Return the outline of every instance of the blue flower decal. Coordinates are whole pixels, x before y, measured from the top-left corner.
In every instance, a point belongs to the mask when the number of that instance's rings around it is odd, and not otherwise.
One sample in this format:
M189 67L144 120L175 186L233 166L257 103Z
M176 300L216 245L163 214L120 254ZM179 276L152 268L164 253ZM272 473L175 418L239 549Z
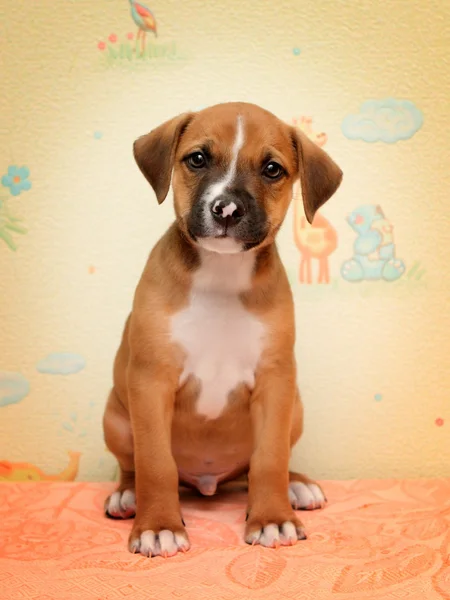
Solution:
M349 140L361 140L369 143L382 142L390 144L403 140L408 140L422 127L424 120L423 112L412 102L407 100L398 100L390 98L379 100L369 100L363 103L358 113L349 115L344 118L341 127L343 133Z
M8 169L7 174L4 175L1 180L3 186L9 188L12 195L17 196L23 191L27 191L31 189L31 183L28 178L30 173L28 168L25 166L20 167L16 166L9 166Z

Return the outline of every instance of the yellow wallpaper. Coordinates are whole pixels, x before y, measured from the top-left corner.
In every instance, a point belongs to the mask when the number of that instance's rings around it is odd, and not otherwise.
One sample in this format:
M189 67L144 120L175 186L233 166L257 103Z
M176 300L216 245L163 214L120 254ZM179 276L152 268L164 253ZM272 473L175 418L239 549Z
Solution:
M343 186L308 229L294 203L278 241L294 290L297 313L299 378L306 414L306 433L292 456L297 469L319 478L450 475L450 282L448 101L450 94L448 63L450 4L434 0L354 0L218 2L143 0L148 9L128 0L1 1L0 29L2 92L0 99L0 289L0 480L22 478L111 479L116 465L102 444L101 415L111 381L112 361L137 281L149 250L173 218L170 201L159 207L132 159L133 139L182 111L229 100L254 101L305 130L335 158L345 173Z

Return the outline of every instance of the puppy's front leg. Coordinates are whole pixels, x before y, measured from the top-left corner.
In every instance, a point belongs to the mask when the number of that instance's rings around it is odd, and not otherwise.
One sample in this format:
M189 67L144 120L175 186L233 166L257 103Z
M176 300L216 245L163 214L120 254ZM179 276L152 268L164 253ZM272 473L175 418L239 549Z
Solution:
M254 440L254 450L251 460L249 476L249 499L248 516L245 537L247 543L273 547L281 545L293 545L299 539L305 539L305 533L302 525L291 506L288 494L290 445L293 407L296 395L295 364L293 359L280 366L262 370L258 375L251 405Z
M128 375L128 385L130 412L133 431L136 481L136 515L129 541L129 551L147 556L171 556L189 549L189 543L182 520L179 501L177 468L171 452L171 425L175 393L174 384L167 375L167 370L156 365L151 368L135 360L130 363Z

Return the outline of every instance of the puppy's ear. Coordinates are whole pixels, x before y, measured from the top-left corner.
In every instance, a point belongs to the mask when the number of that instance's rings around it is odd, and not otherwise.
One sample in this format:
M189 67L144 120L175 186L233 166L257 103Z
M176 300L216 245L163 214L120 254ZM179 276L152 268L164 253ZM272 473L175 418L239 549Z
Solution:
M193 116L193 113L185 113L164 123L147 134L139 138L134 142L133 149L134 157L138 166L143 174L149 182L155 193L159 204L161 204L167 196L170 186L175 154L178 144L180 138Z
M298 161L298 175L300 179L305 214L308 221L311 224L317 211L337 190L342 180L343 175L342 171L329 155L303 133L297 129L292 128L292 140L297 153Z

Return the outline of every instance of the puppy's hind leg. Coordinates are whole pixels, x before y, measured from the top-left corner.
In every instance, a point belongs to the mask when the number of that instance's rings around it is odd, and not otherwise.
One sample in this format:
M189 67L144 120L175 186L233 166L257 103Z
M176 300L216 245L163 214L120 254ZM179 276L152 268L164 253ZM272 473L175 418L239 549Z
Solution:
M113 388L108 399L103 421L105 442L108 448L117 458L120 470L120 479L118 489L109 496L105 503L105 515L114 519L127 519L135 516L136 509L135 490L135 482L133 440L129 417L119 400L117 393Z

